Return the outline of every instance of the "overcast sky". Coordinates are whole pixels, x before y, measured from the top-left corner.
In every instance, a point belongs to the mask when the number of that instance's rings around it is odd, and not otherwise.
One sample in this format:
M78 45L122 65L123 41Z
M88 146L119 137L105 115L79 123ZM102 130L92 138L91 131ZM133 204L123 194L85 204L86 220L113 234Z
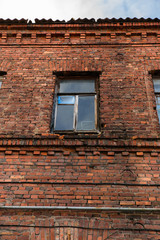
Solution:
M8 18L13 19L15 18L19 19L23 18L28 19L33 21L36 18L41 19L43 18L48 19L50 18L54 20L58 19L61 20L68 20L72 18L76 19L79 18L96 18L94 19L103 18L107 18L105 17L111 18L113 17L118 18L122 17L123 18L129 17L131 18L135 17L139 18L143 17L146 18L150 17L151 18L160 18L160 0L0 0L0 18L6 19Z

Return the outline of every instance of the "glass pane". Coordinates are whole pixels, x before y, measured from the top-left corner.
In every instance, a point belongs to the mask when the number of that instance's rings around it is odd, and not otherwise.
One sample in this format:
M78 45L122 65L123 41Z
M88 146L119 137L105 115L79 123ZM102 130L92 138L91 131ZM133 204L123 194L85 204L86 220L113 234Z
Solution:
M55 130L73 130L73 119L74 109L74 105L58 105L57 108L57 114L56 121Z
M78 115L77 130L95 130L95 96L79 96L78 103Z
M156 101L157 105L160 105L160 96L156 96Z
M160 92L160 79L155 79L153 80L154 86L155 93L156 92Z
M159 120L160 123L160 106L157 107L157 112Z
M60 93L86 93L95 92L95 80L92 80L85 79L81 80L61 80L60 85Z
M74 104L75 102L75 97L73 96L58 96L58 104Z

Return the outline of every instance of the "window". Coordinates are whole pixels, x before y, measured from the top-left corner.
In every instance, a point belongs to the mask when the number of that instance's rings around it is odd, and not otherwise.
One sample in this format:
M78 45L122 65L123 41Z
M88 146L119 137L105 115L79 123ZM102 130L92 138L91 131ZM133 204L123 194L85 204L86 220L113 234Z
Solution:
M8 74L7 73L3 71L0 71L0 87L1 89L3 78L4 80L4 75Z
M56 131L73 131L71 132L87 131L89 132L96 131L97 127L97 103L96 82L96 78L89 78L85 77L77 78L71 77L73 78L64 78L58 79L57 87L56 92L57 92L54 101L54 111L53 116L54 114L53 125L54 123L53 130Z
M158 78L153 78L154 89L155 93L156 101L156 107L159 120L160 123L160 77Z

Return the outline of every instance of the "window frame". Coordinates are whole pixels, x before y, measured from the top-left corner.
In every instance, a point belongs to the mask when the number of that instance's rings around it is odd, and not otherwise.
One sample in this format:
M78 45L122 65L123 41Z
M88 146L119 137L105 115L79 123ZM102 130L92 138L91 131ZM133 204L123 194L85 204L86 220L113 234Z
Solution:
M7 75L7 72L3 71L0 71L0 90L2 88L2 84L4 79L4 76Z
M55 90L54 99L52 116L51 127L51 133L70 133L74 134L83 133L98 133L99 131L99 117L98 119L99 114L98 110L99 90L98 84L100 83L98 81L99 77L99 73L97 74L86 75L76 73L78 74L70 75L64 75L56 76L55 86ZM55 126L56 121L58 104L58 96L66 96L75 96L74 110L73 115L74 113L73 120L73 130L56 130L55 128L56 124ZM87 130L81 129L83 130L78 130L76 129L77 125L78 113L78 97L81 96L94 96L95 119L95 129L91 130ZM60 93L60 82L63 80L84 80L82 79L89 80L94 80L95 86L95 90L94 92L76 93L78 92L64 93ZM66 104L69 105L71 104Z
M157 104L158 101L157 100L158 97L160 97L160 91L158 92L155 90L154 83L155 80L160 80L160 75L156 75L154 76L155 75L152 76L153 86L155 98L155 101L156 105L155 109L157 113L158 121L160 125L160 114L158 114L158 106L160 106L160 104Z

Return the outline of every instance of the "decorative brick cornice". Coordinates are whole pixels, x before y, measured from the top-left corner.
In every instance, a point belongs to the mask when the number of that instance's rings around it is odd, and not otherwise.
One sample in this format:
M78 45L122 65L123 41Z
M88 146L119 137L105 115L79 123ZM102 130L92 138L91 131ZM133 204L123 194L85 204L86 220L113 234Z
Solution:
M98 28L93 29L92 31L83 29L77 33L77 30L73 31L72 29L70 30L65 29L65 30L59 28L58 30L53 32L52 29L47 29L42 32L38 30L33 32L26 29L25 31L18 30L18 28L15 30L5 30L5 33L0 27L0 45L5 46L9 45L17 46L21 45L22 46L35 45L39 46L62 45L76 45L74 46L91 44L94 45L118 45L116 44L125 45L131 45L133 46L139 44L144 44L148 45L153 44L160 44L160 31L156 29L155 30L149 29L144 33L139 28L138 30L134 29L130 29L130 33L124 29L109 29L101 29L100 33ZM79 38L76 38L76 42L74 42L75 37L78 33ZM92 35L92 38L89 37Z
M34 44L39 45L45 45L70 44L74 45L81 44L101 44L126 43L130 44L141 43L160 43L159 39L160 33L160 20L156 18L157 19L143 19L145 18L138 19L136 18L132 19L128 18L124 19L114 19L116 18L110 19L107 18L103 19L98 19L97 21L94 19L78 19L76 20L72 19L68 21L54 21L50 19L48 20L43 19L41 20L36 19L35 22L29 21L24 19L18 20L16 19L12 20L8 19L6 20L0 19L0 45L15 45L19 44L24 45L30 45ZM76 42L73 41L76 39Z

